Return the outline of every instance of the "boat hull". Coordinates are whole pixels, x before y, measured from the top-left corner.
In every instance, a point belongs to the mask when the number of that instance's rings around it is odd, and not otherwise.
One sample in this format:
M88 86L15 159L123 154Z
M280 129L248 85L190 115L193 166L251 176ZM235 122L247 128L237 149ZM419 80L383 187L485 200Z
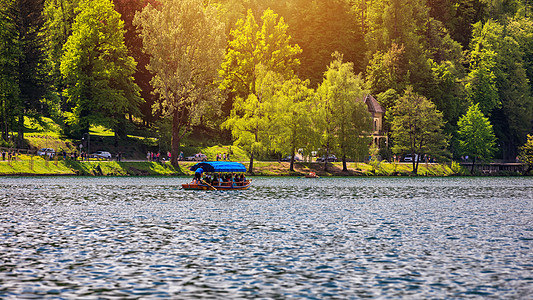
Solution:
M185 184L182 184L182 188L185 190L220 190L224 191L231 190L245 190L249 188L251 184L251 181L247 181L244 185L229 185L215 186L211 186L204 184L200 183L200 184L193 182Z

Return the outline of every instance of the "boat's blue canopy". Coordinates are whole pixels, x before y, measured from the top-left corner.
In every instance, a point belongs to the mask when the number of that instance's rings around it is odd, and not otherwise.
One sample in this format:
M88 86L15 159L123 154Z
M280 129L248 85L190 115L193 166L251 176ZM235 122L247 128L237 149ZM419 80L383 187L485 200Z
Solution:
M242 163L234 162L215 161L211 162L204 162L198 163L194 165L189 169L192 171L196 171L200 166L206 172L229 172L233 173L240 172L246 172L246 168Z

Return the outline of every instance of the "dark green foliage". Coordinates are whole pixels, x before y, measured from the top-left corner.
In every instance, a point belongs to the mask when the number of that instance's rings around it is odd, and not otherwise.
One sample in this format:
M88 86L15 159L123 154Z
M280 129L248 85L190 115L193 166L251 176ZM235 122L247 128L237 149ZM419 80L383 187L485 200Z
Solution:
M127 114L138 115L138 107L141 102L139 94L139 88L134 82L132 76L135 70L136 64L133 58L129 56L124 43L124 34L123 23L109 0L89 0L81 4L79 12L72 27L72 33L64 46L64 51L61 61L61 72L68 87L65 92L69 102L73 105L73 109L68 115L66 123L71 125L74 130L72 134L79 136L84 132L88 131L90 125L102 125L115 129L115 134L118 134Z
M43 42L41 34L43 23L41 16L43 1L17 0L2 0L0 4L0 119L2 125L2 139L7 140L11 131L17 132L16 146L23 147L23 138L24 116L38 118L40 114L40 103L46 91L46 82L44 72L44 63Z

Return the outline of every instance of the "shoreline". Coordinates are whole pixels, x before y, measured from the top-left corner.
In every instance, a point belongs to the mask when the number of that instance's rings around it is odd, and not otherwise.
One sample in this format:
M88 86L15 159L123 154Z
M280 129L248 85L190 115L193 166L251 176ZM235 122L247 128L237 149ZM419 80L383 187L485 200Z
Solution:
M348 162L348 172L342 172L342 162L328 163L328 171L324 171L324 163L310 162L294 162L294 172L289 171L290 163L274 161L254 161L254 173L246 176L256 176L301 177L313 172L320 177L438 177L461 176L529 176L516 171L499 171L481 172L470 175L470 169L453 162L448 164L427 163L419 163L418 175L412 174L412 163L396 163L382 162L375 164ZM41 159L34 160L0 161L0 176L19 177L52 176L118 176L122 177L131 176L192 176L193 172L188 169L197 162L180 162L178 167L174 168L169 162L133 161L92 161L86 162L65 160L47 161ZM249 162L241 162L248 168Z

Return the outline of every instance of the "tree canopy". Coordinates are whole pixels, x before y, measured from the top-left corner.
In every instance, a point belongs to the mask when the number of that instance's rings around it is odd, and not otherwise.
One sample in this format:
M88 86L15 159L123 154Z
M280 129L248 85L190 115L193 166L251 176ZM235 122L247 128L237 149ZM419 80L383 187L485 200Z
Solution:
M322 118L321 123L323 140L322 145L326 150L326 157L328 157L330 149L337 150L342 159L343 165L343 171L347 171L347 167L346 162L348 157L355 158L359 152L368 153L368 145L370 140L367 134L371 132L372 124L372 119L364 100L366 93L363 89L364 84L361 78L353 73L353 68L351 63L343 63L343 56L335 52L333 61L324 75L324 79L317 91L320 101L321 112L318 114ZM327 161L325 161L325 168L327 168Z
M215 8L209 5L205 6L201 0L170 0L163 1L159 9L149 5L136 15L134 23L141 29L141 36L143 40L144 51L150 55L150 62L147 67L153 74L151 84L159 97L158 101L154 104L154 110L159 111L163 116L172 118L172 153L171 162L177 166L179 153L179 144L182 137L191 130L192 126L199 123L204 115L210 111L216 110L220 103L216 87L217 71L223 59L225 39L223 24L218 21Z
M208 131L226 144L230 134L228 128L218 126L232 117L233 102L259 99L257 85L268 86L258 76L271 72L269 86L277 86L272 98L262 98L278 106L280 102L292 103L306 89L315 96L310 109L315 109L310 131L314 133L321 116L319 105L325 96L317 92L334 52L341 53L351 72L360 77L363 91L370 93L390 114L408 89L430 101L442 115L446 136L457 136L458 120L475 103L492 124L497 141L496 159L515 160L519 148L533 129L533 13L531 1L481 0L331 0L234 0L188 1L179 5L169 0L111 0L75 0L0 0L0 117L2 140L24 146L24 118L38 120L42 116L52 117L70 137L77 137L91 125L101 124L113 128L117 137L136 127L169 136L167 124L179 106L184 123L176 128L175 143L195 130ZM263 147L274 156L286 151L276 139L266 138ZM383 124L393 145L391 117ZM270 122L280 121L272 109L266 111ZM141 25L151 11L155 15L151 25ZM297 149L304 149L308 141L302 141ZM209 68L209 80L201 74ZM341 151L333 143L330 151ZM207 30L205 24L212 24L213 30ZM386 158L390 151L380 151ZM451 147L456 158L460 153ZM175 10L165 15L168 7Z
M270 71L278 73L286 78L290 78L294 72L293 68L299 64L299 60L295 56L301 52L300 46L291 44L291 38L288 32L288 27L282 16L281 18L271 10L267 8L264 12L261 18L261 25L257 24L254 15L249 9L245 19L239 19L234 30L231 31L225 58L220 69L220 74L223 80L220 88L229 90L242 97L246 97L250 94L255 92L256 88L256 67L260 65Z
M479 159L486 161L492 158L494 154L496 142L496 138L494 134L492 126L488 118L483 115L478 103L470 107L465 115L460 118L458 124L458 131L459 151L461 155L469 156L473 158L472 170L473 172L475 160Z
M410 153L413 158L413 173L417 174L419 160L414 157L420 157L427 154L432 155L437 155L442 153L447 145L446 138L443 132L444 120L443 122L442 113L437 110L434 104L423 96L416 93L409 87L393 108L391 114L392 119L391 126L392 131L391 135L394 140L393 152L400 154Z
M72 27L72 32L64 46L64 51L61 61L61 72L67 86L65 93L69 101L74 107L72 113L67 115L67 122L72 128L71 134L79 136L88 130L91 124L104 125L115 129L115 134L126 113L133 114L138 114L138 106L142 100L139 95L139 88L133 81L132 76L135 71L136 63L128 53L124 43L124 35L123 22L118 14L113 8L113 4L108 0L89 0L81 2L78 8L80 12L76 17Z

